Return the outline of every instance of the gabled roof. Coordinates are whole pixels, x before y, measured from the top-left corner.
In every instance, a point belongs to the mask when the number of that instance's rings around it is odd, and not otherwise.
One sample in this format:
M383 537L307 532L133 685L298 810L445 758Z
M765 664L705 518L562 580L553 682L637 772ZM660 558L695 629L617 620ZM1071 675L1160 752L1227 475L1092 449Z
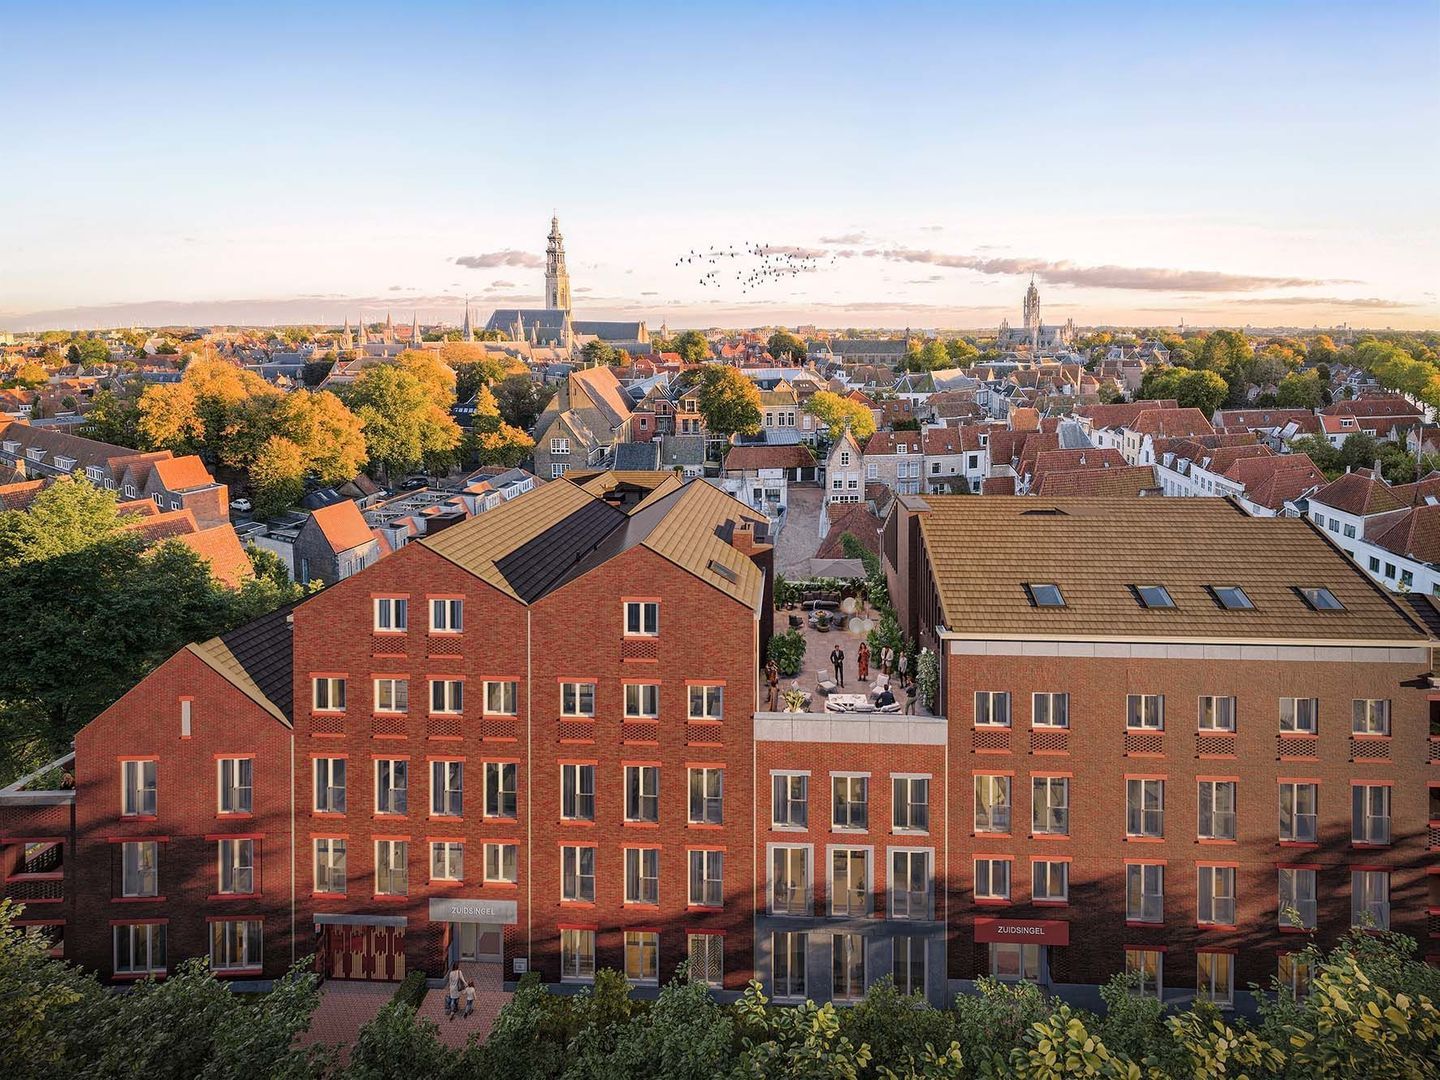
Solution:
M281 723L290 726L293 694L290 615L295 605L290 603L221 636L185 647Z
M853 535L866 550L878 556L880 552L882 521L861 503L847 504L843 512L831 516L831 527L813 557L819 559L843 559L851 557L845 553L842 539L845 534Z
M1199 409L1191 408L1150 409L1138 414L1129 426L1134 431L1143 434L1171 436L1201 434L1213 434L1214 430L1209 421Z
M1127 462L1119 451L1109 448L1103 449L1087 448L1083 449L1068 449L1042 450L1035 455L1034 474L1037 479L1043 477L1048 473L1055 472L1117 468L1126 466Z
M310 516L332 550L338 554L370 543L374 538L361 512L354 502L348 500L315 509Z
M1361 517L1403 508L1406 504L1380 479L1367 470L1357 470L1342 475L1315 492L1312 499L1336 510Z
M45 480L30 480L0 485L0 510L27 510L31 503L44 487Z
M195 455L187 455L182 457L157 460L153 466L154 473L166 489L170 491L180 492L214 485L215 481L201 459Z
M813 452L803 444L780 445L761 444L732 446L724 459L724 469L728 472L738 472L763 469L788 469L813 467L817 464Z
M919 455L922 451L922 434L916 431L878 431L871 435L864 448L864 452L867 456L878 455L897 455L901 446L905 446L907 455Z
M227 523L207 529L201 529L177 536L177 540L193 550L210 566L211 573L216 579L234 589L254 576L253 566L233 527Z
M1138 496L1144 493L1160 490L1152 466L1131 466L1123 464L1116 467L1083 468L1054 470L1041 474L1034 492L1037 496L1045 498L1113 496Z
M633 442L617 444L614 449L613 465L618 470L654 470L658 468L660 460L660 446L658 442Z

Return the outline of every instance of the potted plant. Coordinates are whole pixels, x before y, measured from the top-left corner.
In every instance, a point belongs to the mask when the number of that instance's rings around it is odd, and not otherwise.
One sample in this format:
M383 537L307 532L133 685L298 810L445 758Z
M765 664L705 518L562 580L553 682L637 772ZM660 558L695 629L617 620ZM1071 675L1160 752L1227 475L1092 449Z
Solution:
M784 704L784 712L795 713L803 712L808 704L808 695L803 691L797 688L793 688L782 692L781 698Z
M788 677L794 677L800 673L803 663L806 650L805 637L797 630L790 630L772 636L768 648L768 658L775 660L781 674Z

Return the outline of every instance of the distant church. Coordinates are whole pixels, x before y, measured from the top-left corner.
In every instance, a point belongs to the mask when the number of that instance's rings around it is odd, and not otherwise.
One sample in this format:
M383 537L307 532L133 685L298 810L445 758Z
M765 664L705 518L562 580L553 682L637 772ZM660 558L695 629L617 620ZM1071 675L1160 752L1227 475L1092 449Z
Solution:
M633 354L650 352L649 332L644 322L609 322L573 320L571 316L571 286L565 259L564 241L558 225L558 217L553 217L546 247L545 307L537 309L496 309L484 327L488 331L497 331L510 340L540 346L573 350L588 340L596 338ZM463 329L467 341L473 337L467 304Z
M1032 352L1051 351L1067 348L1077 337L1073 320L1069 318L1063 326L1044 325L1041 320L1039 295L1033 276L1024 298L1023 313L1024 325L1020 328L1012 328L1006 319L1001 322L997 336L997 346L1002 349L1029 348Z

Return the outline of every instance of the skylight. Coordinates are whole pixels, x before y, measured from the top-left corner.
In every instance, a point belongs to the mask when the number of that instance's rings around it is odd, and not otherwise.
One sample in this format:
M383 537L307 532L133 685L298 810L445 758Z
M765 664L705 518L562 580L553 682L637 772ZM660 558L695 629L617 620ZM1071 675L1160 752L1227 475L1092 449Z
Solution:
M1244 610L1253 609L1254 605L1243 589L1237 586L1212 586L1211 590L1217 601L1221 606L1229 610Z
M1322 587L1307 587L1300 590L1302 597L1311 608L1318 611L1333 611L1344 610L1343 606L1330 590Z
M1039 584L1028 584L1024 586L1033 605L1037 607L1056 608L1065 606L1065 601L1059 587L1052 583L1043 583Z
M1138 585L1133 587L1141 606L1153 609L1176 607L1173 600L1165 587L1161 585Z

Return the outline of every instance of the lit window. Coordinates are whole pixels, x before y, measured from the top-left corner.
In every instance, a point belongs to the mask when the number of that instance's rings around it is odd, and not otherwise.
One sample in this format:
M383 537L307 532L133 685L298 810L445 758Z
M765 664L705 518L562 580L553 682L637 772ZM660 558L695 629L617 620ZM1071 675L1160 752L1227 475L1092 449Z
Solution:
M578 981L592 981L595 973L595 932L591 930L566 929L561 931L561 980Z
M1176 607L1173 600L1165 587L1161 585L1137 585L1132 587L1139 602L1142 607L1153 609L1166 609Z
M1242 588L1237 586L1212 586L1211 590L1218 604L1228 610L1244 610L1253 609L1253 604L1248 596Z
M1291 953L1282 953L1278 959L1277 980L1282 988L1286 990L1298 1001L1307 997L1310 991L1312 976L1311 958L1303 954Z
M625 973L628 980L635 983L653 985L658 984L659 963L658 959L659 935L653 931L626 931L624 937Z
M1230 953L1200 952L1196 954L1197 966L1197 997L1223 1008L1229 1008L1233 1002L1233 977L1234 955Z
M1036 607L1056 608L1065 606L1065 601L1062 593L1058 585L1045 583L1040 585L1032 583L1024 586L1031 604Z
M1334 611L1343 610L1343 606L1329 589L1321 587L1307 587L1299 590L1302 597L1313 610L1320 611Z
M1162 998L1163 953L1158 950L1146 949L1126 949L1125 956L1126 960L1125 973L1132 979L1131 990L1136 996Z

